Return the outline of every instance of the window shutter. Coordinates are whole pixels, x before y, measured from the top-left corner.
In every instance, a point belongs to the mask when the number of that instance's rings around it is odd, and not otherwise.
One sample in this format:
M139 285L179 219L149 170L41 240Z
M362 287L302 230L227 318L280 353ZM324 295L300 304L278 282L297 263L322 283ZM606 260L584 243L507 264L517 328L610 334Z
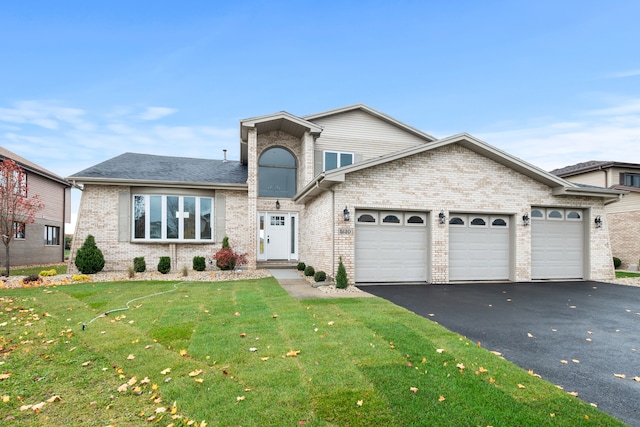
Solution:
M214 208L215 213L214 222L215 231L214 232L214 242L221 242L225 236L226 230L226 196L216 193L215 197Z
M129 192L122 191L118 193L118 242L126 242L130 241L131 232L130 211L130 196Z
M363 161L363 155L361 154L355 153L354 156L354 163L358 163Z
M314 153L314 177L318 175L323 172L323 151L321 150L315 150Z

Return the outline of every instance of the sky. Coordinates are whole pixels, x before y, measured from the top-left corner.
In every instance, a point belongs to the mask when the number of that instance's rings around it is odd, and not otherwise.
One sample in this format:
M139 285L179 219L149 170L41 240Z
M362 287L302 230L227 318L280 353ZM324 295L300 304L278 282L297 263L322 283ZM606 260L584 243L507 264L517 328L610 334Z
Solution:
M5 2L0 11L0 145L59 175L65 177L125 152L220 159L225 148L231 161L239 159L239 120L284 111L300 116L362 103L438 138L465 132L547 171L592 159L640 163L640 4L637 0L441 1L193 1L24 1ZM72 213L77 214L81 193L72 191Z

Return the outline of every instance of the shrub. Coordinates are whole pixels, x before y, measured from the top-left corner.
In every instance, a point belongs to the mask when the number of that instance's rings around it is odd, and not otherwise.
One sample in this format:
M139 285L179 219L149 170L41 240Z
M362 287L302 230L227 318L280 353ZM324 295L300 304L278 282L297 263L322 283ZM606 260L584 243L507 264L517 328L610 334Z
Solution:
M133 261L134 263L134 272L138 272L137 273L146 271L146 262L144 257L135 257Z
M73 275L72 277L72 281L77 282L75 281L82 282L86 282L91 281L91 278L89 276L85 275Z
M300 271L304 271L306 267L306 264L303 262L298 262L297 266L297 270Z
M348 280L346 270L341 258L340 256L339 261L339 263L337 272L335 280L336 280L336 287L340 289L346 289L348 286Z
M206 269L206 265L205 258L204 256L194 256L193 261L193 270L196 271L203 271Z
M326 273L323 271L317 271L314 275L314 281L317 282L322 282L326 280Z
M309 265L310 266L306 266L306 267L304 270L304 275L307 276L314 276L315 272L315 268Z
M188 267L185 265L184 264L181 270L181 273L182 277L187 277L188 275Z
M135 277L135 268L131 266L128 266L128 278L132 279L133 278Z
M99 272L104 268L105 260L103 254L100 249L96 245L94 235L88 235L81 248L77 252L75 260L75 264L82 274L93 274Z
M620 267L622 263L621 264L621 260L617 257L613 257L613 260L614 268L616 268L616 269Z
M36 282L40 280L40 277L37 275L29 275L25 277L24 276L23 283L27 283Z
M222 244L222 248L215 253L212 258L216 261L217 267L221 270L232 270L241 265L246 264L247 260L246 258L246 254L241 254L236 252L231 248L229 244L228 237L224 237Z
M55 276L57 275L57 271L54 269L50 269L52 270L44 270L39 273L39 276Z
M165 274L166 274L170 271L171 267L171 261L170 257L166 256L161 256L157 268L160 273Z

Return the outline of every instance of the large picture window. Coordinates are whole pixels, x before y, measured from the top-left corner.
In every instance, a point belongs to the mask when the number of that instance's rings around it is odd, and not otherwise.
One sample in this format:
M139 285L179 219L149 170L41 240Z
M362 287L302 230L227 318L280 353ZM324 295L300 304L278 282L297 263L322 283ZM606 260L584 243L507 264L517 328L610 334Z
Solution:
M156 195L133 195L133 240L140 240L203 241L212 241L213 199L209 197Z
M296 192L296 183L297 167L296 160L292 153L285 149L279 147L275 147L266 150L260 157L259 162L258 177L259 197L277 197L290 198L294 196Z

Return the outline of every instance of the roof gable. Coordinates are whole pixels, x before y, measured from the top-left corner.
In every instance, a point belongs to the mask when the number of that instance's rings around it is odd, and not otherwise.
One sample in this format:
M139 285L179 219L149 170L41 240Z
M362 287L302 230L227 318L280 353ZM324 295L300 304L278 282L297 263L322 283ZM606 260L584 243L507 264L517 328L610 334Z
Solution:
M588 161L556 169L551 171L551 173L561 177L568 177L593 171L612 168L635 169L640 169L640 164L610 161Z
M72 185L62 177L30 161L16 154L5 148L0 146L0 159L4 158L8 158L16 162L21 167L29 172L35 173L44 177L65 185L69 187Z

